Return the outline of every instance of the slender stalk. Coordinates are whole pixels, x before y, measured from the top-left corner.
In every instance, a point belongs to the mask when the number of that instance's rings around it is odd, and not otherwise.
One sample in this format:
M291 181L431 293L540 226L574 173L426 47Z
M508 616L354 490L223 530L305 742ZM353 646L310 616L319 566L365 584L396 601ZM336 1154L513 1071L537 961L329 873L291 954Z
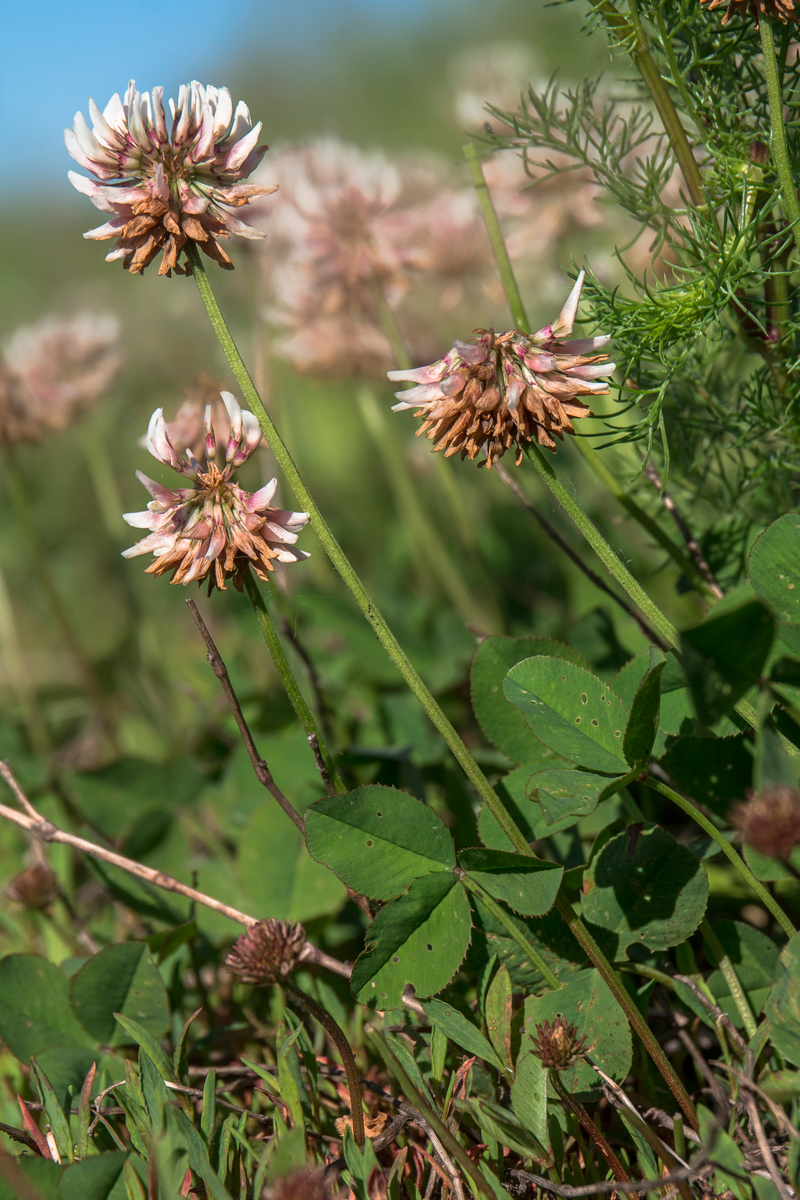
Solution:
M595 966L624 1012L693 1128L698 1129L696 1110L683 1085L643 1016L625 988L621 980L580 918L575 912L566 897L559 893L555 904L574 936Z
M485 223L498 270L515 326L522 332L530 333L529 323L494 205L484 175L476 147L471 142L463 145L463 150Z
M579 1101L568 1093L560 1079L558 1071L550 1069L548 1077L560 1099L578 1120L599 1150L617 1181L631 1183L630 1177L625 1170L607 1140L597 1127L587 1111ZM635 1191L630 1195L637 1196Z
M770 147L781 190L781 202L786 216L790 222L796 246L800 251L800 207L788 151L784 121L781 81L775 51L772 23L771 18L765 13L761 13L759 22L764 68L770 111Z
M310 523L328 556L346 584L384 648L481 797L517 850L525 855L531 853L528 843L439 705L405 653L321 514L258 394L223 317L199 254L192 250L191 260L197 285L215 332L247 404L256 416L271 448L299 503L308 514Z
M793 936L796 930L790 919L762 883L757 879L744 860L722 834L694 803L667 785L649 775L641 781L647 786L670 800L683 810L715 842L760 901L774 917L789 938Z
M749 1040L756 1036L757 1028L750 1005L732 962L707 919L704 919L700 926L700 933L727 983L732 998L742 1019Z
M331 1015L311 997L299 989L289 980L283 980L282 984L288 996L320 1023L336 1046L341 1057L349 1089L354 1139L359 1148L363 1147L365 1142L365 1134L362 1093L358 1072L351 1047L343 1031Z
M601 560L606 568L646 617L649 623L672 648L680 648L678 631L654 603L613 551L583 509L561 482L550 464L546 460L538 446L532 444L526 448L528 456L545 484Z
M533 965L538 970L549 987L555 990L561 988L561 983L533 944L525 937L509 914L475 881L465 872L458 871L459 877L464 886L479 898L481 902L503 926Z
M335 765L313 715L295 679L263 597L250 571L244 577L245 589L250 600L264 640L289 699L307 737L315 739L326 768L336 791L343 792L348 790Z
M497 628L497 619L474 600L448 548L431 516L430 507L426 510L403 462L391 446L386 412L378 402L373 389L365 386L357 389L357 400L361 414L383 463L384 468L394 495L397 511L422 553L427 568L449 600L466 621L482 628Z

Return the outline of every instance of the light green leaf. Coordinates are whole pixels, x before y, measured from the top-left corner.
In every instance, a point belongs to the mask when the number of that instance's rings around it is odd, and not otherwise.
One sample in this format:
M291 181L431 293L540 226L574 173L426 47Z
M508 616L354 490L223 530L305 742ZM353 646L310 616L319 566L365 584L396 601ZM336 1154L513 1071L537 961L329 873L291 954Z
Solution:
M505 903L516 912L524 916L540 916L549 911L554 903L563 875L563 868L549 861L493 849L471 848L459 853L459 866L494 898Z
M787 513L774 522L759 535L750 552L748 563L748 573L755 591L772 609L780 621L800 624L800 513Z
M421 1002L423 1009L431 1024L449 1039L470 1055L474 1055L498 1070L503 1070L503 1064L490 1043L473 1023L454 1007L436 999Z

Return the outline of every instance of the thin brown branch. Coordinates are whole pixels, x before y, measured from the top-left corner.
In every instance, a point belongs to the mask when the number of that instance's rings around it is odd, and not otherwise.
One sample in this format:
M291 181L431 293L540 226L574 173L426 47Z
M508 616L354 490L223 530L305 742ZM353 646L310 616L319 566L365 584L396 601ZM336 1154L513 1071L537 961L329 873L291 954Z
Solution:
M709 1065L730 1073L735 1076L746 1089L761 1098L770 1110L779 1127L792 1138L800 1138L800 1133L792 1124L781 1107L757 1084L746 1074L740 1070L721 1061L711 1060Z
M186 602L207 649L207 659L212 670L219 681L232 712L256 777L261 785L267 789L282 809L303 834L305 822L276 784L265 760L259 755L253 738L243 714L224 662L194 600L190 598Z
M710 1069L707 1062L686 1029L678 1028L677 1033L678 1038L689 1054L699 1075L704 1079L719 1108L720 1113L726 1114L720 1123L725 1123L730 1115L730 1101L728 1096L718 1080Z
M691 556L704 580L708 585L715 598L719 599L723 597L723 592L716 580L698 542L692 534L670 495L663 487L663 482L659 473L652 461L648 461L645 466L644 473L657 489L664 507L675 523Z
M747 1045L739 1032L732 1023L727 1014L705 995L697 984L690 976L682 974L674 974L672 979L682 983L690 989L701 1004L708 1012L715 1022L723 1025L731 1040L744 1055L747 1051Z
M7 762L0 760L0 772L25 812L20 812L0 803L0 819L8 820L42 841L64 844L125 871L155 886L183 896L246 926L257 923L258 918L227 905L170 876L59 828L41 816L30 804ZM333 958L307 942L300 954L301 960L327 969L349 979L352 967Z
M589 566L540 512L526 495L517 481L501 463L496 463L494 469L502 481L531 514L545 533L554 543L593 584L612 599L628 616L634 620L645 637L653 644L658 646L665 651L669 649L641 616L595 572Z
M781 1175L766 1136L755 1099L750 1091L743 1091L743 1097L752 1129L755 1135L766 1169L782 1200L791 1200L795 1193L789 1190Z
M573 1096L567 1092L560 1079L558 1071L550 1070L548 1077L560 1099L576 1118L599 1150L613 1174L616 1181L620 1183L630 1183L630 1177L623 1167L616 1154L583 1105ZM632 1188L631 1193L635 1196L637 1191Z
M333 784L323 756L320 747L319 739L317 735L313 733L307 736L307 740L314 756L316 768L322 780L324 786L329 797L336 794L336 790Z
M291 643L304 666L315 698L317 711L324 735L329 742L333 742L333 733L331 725L331 713L324 694L319 676L314 663L298 637L297 633L285 616L280 619L281 630L284 635Z
M697 1168L689 1166L657 1179L652 1179L626 1182L622 1181L601 1181L576 1187L563 1184L556 1184L544 1177L522 1170L513 1169L509 1173L514 1177L535 1185L540 1188L566 1200L576 1200L580 1197L596 1195L608 1195L614 1192L626 1193L654 1191L670 1185L701 1178L713 1169L709 1164Z

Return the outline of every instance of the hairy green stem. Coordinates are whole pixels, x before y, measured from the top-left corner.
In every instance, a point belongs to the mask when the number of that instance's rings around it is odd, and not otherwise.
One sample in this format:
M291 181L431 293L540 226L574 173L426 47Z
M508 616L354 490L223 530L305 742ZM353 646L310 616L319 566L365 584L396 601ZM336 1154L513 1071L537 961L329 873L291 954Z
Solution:
M314 737L334 788L338 792L342 793L348 790L335 765L322 734L291 670L278 634L260 590L250 571L244 575L244 586L251 603L265 643L292 706L308 739Z
M390 1074L394 1076L411 1106L417 1109L469 1180L474 1194L488 1200L496 1200L494 1193L486 1179L447 1126L433 1109L422 1094L413 1083L383 1037L373 1030L368 1030L368 1038L383 1060Z
M723 835L692 801L684 797L667 785L649 775L642 780L645 785L673 802L692 818L697 825L715 842L747 884L780 925L788 937L792 937L796 930L790 919L764 886L755 876L743 859Z
M191 258L195 279L212 325L247 404L256 417L275 457L302 509L308 513L310 522L326 553L344 581L392 661L508 838L520 853L530 854L528 843L455 729L408 658L321 514L257 392L220 310L199 253L193 250Z
M285 980L281 982L287 994L298 1006L306 1011L320 1023L336 1046L342 1060L350 1095L353 1137L359 1148L363 1147L365 1142L365 1132L362 1093L358 1072L352 1050L344 1033L333 1017L316 1001L298 988L290 980Z
M459 877L464 886L479 898L481 902L510 935L533 965L540 973L549 987L555 990L560 988L561 984L538 950L520 930L510 915L474 880L465 872L459 872Z
M720 942L708 920L704 919L700 926L700 933L723 976L729 988L730 994L742 1019L749 1040L756 1036L757 1028L752 1011L741 983L737 975L731 959Z
M796 246L800 251L800 207L788 151L783 112L783 101L780 75L776 56L771 18L765 13L761 13L759 22L765 75L770 109L770 149L780 185L782 205L786 216L790 222Z
M573 935L589 957L606 983L625 1014L685 1115L694 1129L698 1128L696 1110L687 1092L639 1009L626 990L623 983L566 897L560 892L555 904Z

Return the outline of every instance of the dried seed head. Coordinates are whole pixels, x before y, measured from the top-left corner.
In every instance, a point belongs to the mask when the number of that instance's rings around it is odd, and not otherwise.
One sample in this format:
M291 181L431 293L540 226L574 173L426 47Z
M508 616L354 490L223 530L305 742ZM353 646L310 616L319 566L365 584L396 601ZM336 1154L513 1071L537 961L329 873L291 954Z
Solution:
M272 1185L264 1188L261 1194L261 1200L331 1200L332 1193L324 1181L324 1170L312 1170L305 1167L296 1169L275 1181Z
M247 492L234 481L233 472L251 457L261 441L261 431L255 416L241 408L232 393L222 392L227 419L223 425L213 423L210 404L206 409L204 424L205 462L198 461L189 449L185 456L176 450L160 408L151 417L146 444L152 455L161 463L171 467L191 481L190 487L170 489L137 471L137 476L153 498L145 512L122 514L125 521L134 527L151 530L147 536L122 554L126 559L151 552L155 558L146 571L157 576L171 571L174 585L208 580L209 593L214 586L225 591L225 581L231 578L240 592L249 566L262 579L268 579L276 561L295 562L308 557L306 552L294 548L298 532L308 520L308 515L269 506L278 484L275 478L255 493Z
M708 5L709 12L727 2L729 7L722 20L722 25L725 26L735 12L745 20L749 17L757 29L762 14L786 24L798 20L793 0L712 0ZM707 0L700 0L703 4Z
M262 159L267 147L257 145L262 123L252 126L249 110L241 101L234 110L229 90L192 82L181 86L177 103L168 101L169 118L163 104L163 88L140 94L131 80L123 100L116 93L103 112L90 100L91 129L81 113L76 114L72 128L64 131L68 153L95 178L89 179L69 171L70 182L102 211L112 214L111 221L83 235L94 240L118 239L105 261L121 260L128 271L139 274L161 252L159 275L190 274L191 265L180 260L192 242L227 270L234 266L218 240L232 235L260 239L266 235L240 221L231 211L275 190L276 186L243 183Z
M34 910L46 909L57 899L59 892L58 880L54 872L45 864L36 864L21 872L9 882L5 890L8 898Z
M306 940L304 927L298 923L279 921L273 918L268 918L252 925L235 942L231 953L226 960L227 967L245 983L269 985L288 977L295 968Z
M533 1041L533 1053L538 1057L545 1067L555 1070L563 1070L573 1066L587 1051L585 1036L579 1036L577 1027L558 1014L552 1024L548 1020L536 1025Z
M579 397L609 393L605 378L616 370L606 354L594 353L609 341L607 336L569 341L563 339L571 334L584 276L582 271L557 320L530 336L515 329L497 336L493 330L479 330L471 343L457 341L445 357L428 367L388 372L391 381L409 380L418 386L395 394L400 401L392 411L411 409L424 419L419 431L434 442L434 451L444 450L446 457L458 453L473 460L481 450L486 451L488 468L515 444L517 466L521 461L524 446L533 441L552 450L565 433L575 433L571 419L592 415Z
M766 856L788 861L795 847L800 845L800 790L787 785L765 788L759 793L747 790L747 803L737 805L731 815L731 822L741 830L743 842Z

